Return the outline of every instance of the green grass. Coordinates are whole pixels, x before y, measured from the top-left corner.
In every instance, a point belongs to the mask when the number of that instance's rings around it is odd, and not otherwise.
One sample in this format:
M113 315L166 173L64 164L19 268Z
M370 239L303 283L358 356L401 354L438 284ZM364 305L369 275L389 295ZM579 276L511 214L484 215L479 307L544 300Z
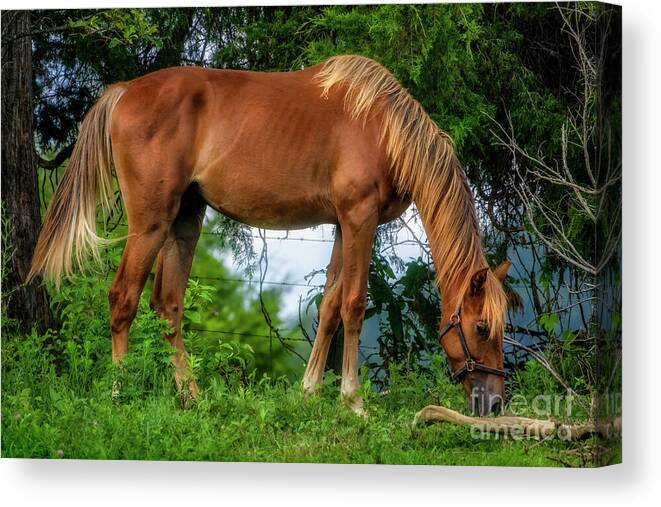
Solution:
M195 406L187 410L180 409L175 393L154 393L133 401L116 403L111 400L109 386L101 381L84 396L75 395L61 380L50 378L47 386L38 386L46 395L35 396L32 389L25 387L16 392L3 391L2 457L177 460L432 464L550 466L558 464L549 458L568 446L560 442L533 448L529 442L473 440L468 429L447 425L437 425L411 431L413 412L422 407L395 396L373 397L368 401L369 419L359 418L343 407L330 389L319 396L308 399L303 398L296 386L266 382L248 388L232 387L219 382L208 388Z
M2 418L1 451L2 457L112 459L363 463L530 466L591 466L592 443L575 443L553 440L543 442L474 437L468 428L442 424L411 430L413 415L427 404L441 404L464 411L466 403L462 388L450 382L444 360L436 357L428 369L403 374L392 367L388 395L376 393L363 373L362 392L369 418L360 418L340 404L336 379L330 374L319 396L303 397L298 380L261 378L250 365L250 349L228 341L213 350L194 333L186 336L202 394L194 405L184 410L175 391L170 362L171 348L160 337L167 326L150 312L145 297L131 331L131 350L120 369L111 364L105 287L82 277L69 290L63 289L55 303L62 322L61 330L43 335L17 333L9 321L3 318L2 349ZM517 374L508 389L528 398L540 389L554 387L543 369L532 367ZM615 443L607 461L619 461L619 442ZM111 398L112 387L121 385L119 397ZM300 379L301 372L295 372L294 379Z
M335 379L331 378L320 394L309 398L302 396L299 385L283 380L273 382L267 378L240 380L238 375L218 375L201 382L205 387L198 401L189 409L182 409L172 381L167 359L168 350L155 342L138 344L123 370L116 370L76 351L76 366L69 362L57 372L58 365L47 358L47 339L34 335L3 341L2 457L302 462L536 466L556 466L562 463L581 464L569 457L575 444L559 441L539 442L472 438L469 428L448 425L437 425L411 430L413 414L427 404L440 402L458 409L464 406L463 394L457 387L428 373L397 375L387 396L371 392L367 382L363 389L369 414L367 419L359 418L342 406L338 399ZM122 386L120 399L111 399L112 382L119 379ZM106 370L96 378L88 375Z

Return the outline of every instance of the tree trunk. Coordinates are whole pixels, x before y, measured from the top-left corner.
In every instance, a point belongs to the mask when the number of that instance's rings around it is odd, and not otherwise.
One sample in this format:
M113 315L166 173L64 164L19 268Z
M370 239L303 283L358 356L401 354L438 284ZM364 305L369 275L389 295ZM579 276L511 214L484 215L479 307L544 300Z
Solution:
M9 318L16 319L25 330L36 324L42 331L54 323L46 292L38 279L27 286L23 282L28 272L40 225L39 195L33 132L32 69L32 49L30 12L26 11L2 11L2 155L1 190L3 221L3 246L2 303Z

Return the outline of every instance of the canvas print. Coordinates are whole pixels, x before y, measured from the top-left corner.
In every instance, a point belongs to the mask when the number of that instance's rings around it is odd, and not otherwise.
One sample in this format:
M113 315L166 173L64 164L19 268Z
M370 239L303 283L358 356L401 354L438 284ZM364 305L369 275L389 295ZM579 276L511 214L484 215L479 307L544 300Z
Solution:
M621 8L604 2L546 3L302 6L2 11L2 458L170 460L592 467L621 462Z

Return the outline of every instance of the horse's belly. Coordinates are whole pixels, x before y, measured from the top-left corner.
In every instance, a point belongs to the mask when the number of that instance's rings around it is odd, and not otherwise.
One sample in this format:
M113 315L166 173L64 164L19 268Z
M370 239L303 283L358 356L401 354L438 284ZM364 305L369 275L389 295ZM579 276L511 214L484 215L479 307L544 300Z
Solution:
M250 226L268 229L301 229L327 223L337 223L337 218L333 207L327 198L317 192L313 186L304 190L298 188L296 184L286 186L256 178L244 177L242 181L218 178L212 183L199 182L202 194L209 205L219 212L233 219Z
M277 230L288 230L303 229L316 226L323 224L333 224L337 223L337 218L324 213L307 210L309 212L297 212L293 209L285 213L280 212L276 213L261 209L247 209L224 205L217 205L209 203L215 210L237 221L249 226L266 229Z

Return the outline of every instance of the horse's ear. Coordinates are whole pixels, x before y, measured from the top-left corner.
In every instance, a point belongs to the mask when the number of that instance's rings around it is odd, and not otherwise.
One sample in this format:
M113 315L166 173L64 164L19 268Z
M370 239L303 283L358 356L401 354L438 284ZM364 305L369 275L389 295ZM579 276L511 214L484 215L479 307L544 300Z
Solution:
M513 288L507 281L507 275L512 263L510 260L506 259L497 267L493 270L493 274L501 281L508 300L508 305L511 309L523 311L524 306L523 299L519 293L513 289Z
M499 266L495 268L493 272L496 277L502 282L504 282L507 276L509 270L513 263L507 259L502 262Z
M486 280L489 268L487 267L479 270L475 272L475 273L472 277L470 287L471 295L475 295L480 292Z

